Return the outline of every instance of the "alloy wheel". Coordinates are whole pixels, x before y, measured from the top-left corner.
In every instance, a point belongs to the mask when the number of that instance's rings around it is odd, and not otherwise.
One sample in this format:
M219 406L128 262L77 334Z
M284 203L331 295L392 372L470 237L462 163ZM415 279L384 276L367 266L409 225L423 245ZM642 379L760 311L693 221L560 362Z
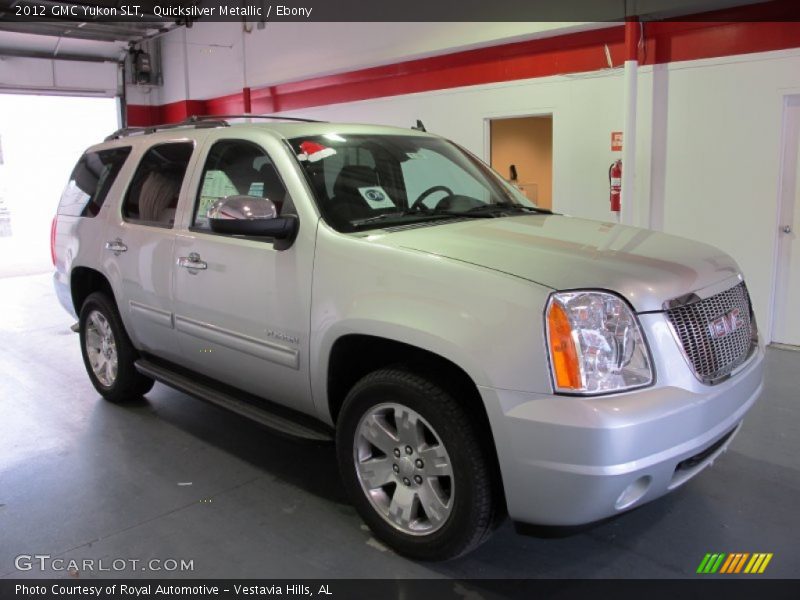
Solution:
M118 358L115 338L111 326L106 318L100 311L94 310L89 315L86 321L85 345L90 365L97 380L105 387L111 387L116 380L118 371Z
M417 536L428 535L440 529L447 521L453 508L454 494L454 475L449 455L440 437L431 425L418 413L409 407L395 403L384 403L372 407L362 418L356 430L353 453L358 479L364 492L372 505L385 521L404 533Z

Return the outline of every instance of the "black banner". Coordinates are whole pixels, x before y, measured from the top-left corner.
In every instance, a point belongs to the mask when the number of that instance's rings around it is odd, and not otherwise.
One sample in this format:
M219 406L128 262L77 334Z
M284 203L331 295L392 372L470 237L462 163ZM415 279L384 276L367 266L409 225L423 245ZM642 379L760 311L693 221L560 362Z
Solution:
M626 2L619 0L406 0L400 2L387 2L382 0L265 0L0 0L0 21L17 22L57 21L150 23L212 21L377 22L584 22L619 21L634 15L643 20L758 21L800 21L800 3L796 0L756 0L743 4L742 0L650 0L646 2Z
M348 600L490 600L498 598L557 598L561 600L611 598L631 598L652 600L699 599L719 598L726 600L749 599L760 597L778 600L800 598L800 580L775 580L733 576L728 578L718 578L670 580L459 580L436 579L428 580L354 580L350 579L314 580L128 580L117 579L99 580L0 580L0 596L3 600L16 599L56 600L98 598L104 600L237 600L257 598Z

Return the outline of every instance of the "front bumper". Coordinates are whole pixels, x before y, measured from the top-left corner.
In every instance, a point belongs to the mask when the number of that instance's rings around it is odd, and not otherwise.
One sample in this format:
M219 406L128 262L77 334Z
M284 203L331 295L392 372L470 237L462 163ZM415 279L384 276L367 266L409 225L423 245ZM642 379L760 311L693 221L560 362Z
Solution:
M747 363L729 380L714 386L695 384L679 387L667 384L632 392L603 397L570 397L512 391L485 387L480 388L493 430L510 517L517 521L533 524L567 526L585 524L614 515L657 498L678 487L708 466L724 451L739 429L742 419L762 392L764 347L760 347Z

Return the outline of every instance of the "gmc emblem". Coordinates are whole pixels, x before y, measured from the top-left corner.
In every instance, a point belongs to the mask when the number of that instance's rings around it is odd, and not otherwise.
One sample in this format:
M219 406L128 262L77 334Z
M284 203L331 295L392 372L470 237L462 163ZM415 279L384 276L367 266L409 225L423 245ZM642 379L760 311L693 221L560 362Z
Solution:
M737 307L729 312L709 322L708 327L712 339L717 339L728 335L734 332L743 325L743 321L740 315L740 311Z

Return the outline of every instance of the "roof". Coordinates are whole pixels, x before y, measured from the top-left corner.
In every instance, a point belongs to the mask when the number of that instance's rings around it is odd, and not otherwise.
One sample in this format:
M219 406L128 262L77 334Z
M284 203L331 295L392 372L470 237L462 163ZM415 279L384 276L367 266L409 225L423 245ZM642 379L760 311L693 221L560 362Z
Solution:
M288 138L317 135L332 134L371 134L394 135L431 135L414 129L383 125L350 123L320 122L297 123L291 122L275 122L273 123L232 123L230 127L252 127L268 129L275 132L284 137Z
M380 125L349 123L337 123L296 119L296 121L270 121L242 122L246 117L190 117L187 121L171 124L141 127L132 127L119 129L107 137L106 141L129 139L143 139L144 137L155 136L159 139L182 136L189 131L201 129L224 128L233 130L242 129L269 131L285 138L331 134L340 134L423 135L427 134L416 129ZM256 114L251 118L260 118Z

